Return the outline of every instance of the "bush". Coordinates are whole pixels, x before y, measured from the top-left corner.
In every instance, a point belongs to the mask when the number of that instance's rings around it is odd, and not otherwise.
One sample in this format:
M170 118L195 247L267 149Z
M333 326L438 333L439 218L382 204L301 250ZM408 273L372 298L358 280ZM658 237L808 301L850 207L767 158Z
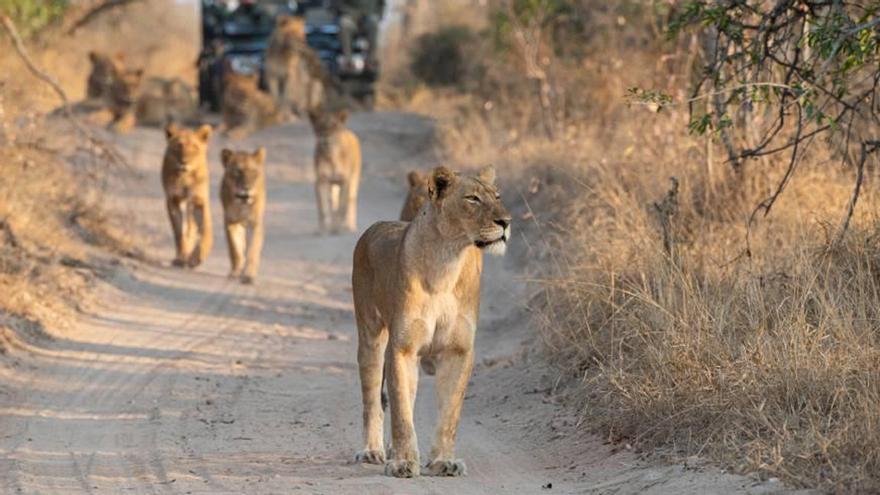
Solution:
M23 36L29 36L56 20L63 14L69 5L69 0L0 0L0 13L8 15L17 26Z
M411 51L411 71L421 81L431 86L449 86L462 85L469 71L469 63L465 54L468 45L476 39L475 35L469 28L462 26L451 26L436 32L424 34L417 39L415 45Z

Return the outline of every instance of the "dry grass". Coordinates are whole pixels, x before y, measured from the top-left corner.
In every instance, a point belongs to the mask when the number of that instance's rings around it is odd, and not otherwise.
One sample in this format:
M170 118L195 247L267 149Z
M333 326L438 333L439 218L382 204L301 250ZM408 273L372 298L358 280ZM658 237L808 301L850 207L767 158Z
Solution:
M556 140L545 139L537 122L537 106L521 73L501 60L488 62L483 78L464 92L411 86L394 95L401 106L439 118L441 143L449 160L461 164L497 163L509 205L527 203L514 230L525 231L530 258L545 261L529 267L542 290L534 304L547 352L572 385L572 399L593 428L612 439L633 443L643 450L706 456L733 470L780 477L793 484L836 492L876 493L880 488L880 237L876 214L880 209L874 177L869 177L849 232L842 243L833 243L853 187L854 170L841 170L824 144L815 142L787 192L766 218L760 216L749 232L745 224L756 205L769 195L784 171L786 156L748 163L744 181L737 180L725 164L719 144L687 134L687 112L676 107L657 114L625 105L624 88L635 86L661 88L682 99L687 91L687 70L694 62L688 39L675 46L645 39L646 27L623 20L609 7L608 15L596 14L596 36L583 46L588 55L575 66L556 65L554 76L569 97ZM672 176L680 182L675 204L664 203Z
M32 337L42 324L51 323L52 328L63 329L71 311L82 306L89 297L95 278L104 274L113 262L108 253L137 256L131 232L126 232L122 223L110 219L104 208L103 195L109 174L119 175L118 164L109 163L63 119L46 117L44 113L60 103L50 89L32 76L3 39L5 50L0 58L0 160L0 281L0 351L4 351L20 338ZM135 6L123 20L104 18L91 30L81 32L73 38L54 39L50 34L44 44L32 44L29 48L37 64L52 75L75 101L83 94L88 70L87 53L89 49L119 46L121 42L134 47L128 55L136 64L150 64L149 54L172 51L172 44L183 36L175 34L164 40L137 45L133 41L148 31L148 14L162 11L160 4ZM165 69L184 68L191 70L192 62L185 50L178 50ZM169 17L167 25L178 26Z

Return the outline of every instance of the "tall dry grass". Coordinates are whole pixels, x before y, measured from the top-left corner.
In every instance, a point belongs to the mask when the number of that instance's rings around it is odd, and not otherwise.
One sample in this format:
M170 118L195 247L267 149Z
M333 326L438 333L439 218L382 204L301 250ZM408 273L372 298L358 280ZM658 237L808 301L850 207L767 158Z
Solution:
M813 143L787 191L767 216L747 224L756 206L771 194L787 166L785 155L748 162L741 178L724 161L722 147L713 138L688 135L686 108L672 107L658 113L626 105L625 89L634 86L664 89L681 101L686 98L697 39L662 42L655 21L628 1L620 6L596 5L589 37L578 39L583 57L549 60L548 70L557 89L556 137L546 138L532 84L512 59L498 54L485 34L469 49L478 76L454 87L434 88L414 81L392 93L402 107L436 116L441 124L440 141L448 160L461 164L495 163L501 171L507 203L520 204L516 230L525 231L529 258L543 261L529 268L541 292L532 304L549 359L569 381L572 399L591 427L613 440L631 442L642 450L706 456L733 470L780 477L795 485L839 492L877 493L880 487L880 235L875 173L871 171L847 236L835 242L852 190L855 171L840 168L835 155L821 142ZM671 176L679 182L676 193L671 195Z

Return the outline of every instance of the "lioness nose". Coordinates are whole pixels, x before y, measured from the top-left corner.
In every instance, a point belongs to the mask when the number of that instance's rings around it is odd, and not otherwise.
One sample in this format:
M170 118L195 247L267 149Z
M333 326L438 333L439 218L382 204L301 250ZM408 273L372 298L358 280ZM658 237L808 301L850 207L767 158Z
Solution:
M511 221L511 217L509 215L500 218L496 218L494 221L495 223L505 229L510 225Z

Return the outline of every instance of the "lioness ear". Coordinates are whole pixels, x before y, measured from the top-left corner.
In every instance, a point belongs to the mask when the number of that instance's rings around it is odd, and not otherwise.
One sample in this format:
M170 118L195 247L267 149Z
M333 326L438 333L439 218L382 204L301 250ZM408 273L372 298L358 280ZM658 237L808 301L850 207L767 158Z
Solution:
M444 198L448 193L450 188L454 183L457 180L455 174L449 169L441 165L433 170L429 184L429 196L435 201Z
M196 134L204 143L209 139L211 135L213 130L211 126L206 124L199 127L197 131L196 130Z
M93 51L89 51L88 54L89 60L93 63L97 63L99 58L99 56L97 52Z
M252 155L254 159L255 159L259 162L258 163L262 165L265 161L266 155L266 149L263 147L259 147Z
M478 176L481 181L489 185L494 185L496 180L496 171L494 165L488 165L480 170Z
M228 166L234 154L234 153L231 149L224 148L221 152L221 161L223 165L223 166L225 170Z
M419 171L414 170L408 173L408 181L411 188L419 185L423 183L424 179Z
M171 122L166 125L165 128L166 139L170 139L175 136L179 132L179 128L175 123Z
M290 16L286 15L279 15L276 19L276 27L282 27L288 24L292 19Z
M343 124L347 122L349 115L348 111L346 110L340 110L337 114L337 118L340 123Z

